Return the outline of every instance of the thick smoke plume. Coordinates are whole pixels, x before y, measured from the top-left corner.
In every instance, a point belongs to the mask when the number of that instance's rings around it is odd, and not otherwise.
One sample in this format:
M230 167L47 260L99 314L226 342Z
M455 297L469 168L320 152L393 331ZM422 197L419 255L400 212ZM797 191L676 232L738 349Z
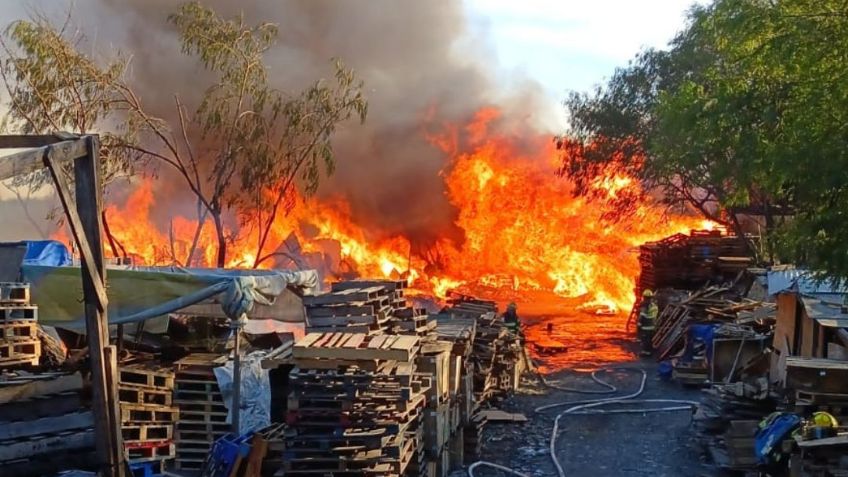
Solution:
M494 56L484 39L473 38L463 6L459 0L281 0L204 1L226 17L243 13L248 23L267 21L280 24L279 42L267 57L274 86L285 91L297 91L309 83L330 73L330 58L339 57L365 81L370 114L364 127L354 123L343 126L336 136L337 171L333 177L321 185L319 196L338 196L349 203L354 221L375 234L375 239L402 233L417 245L426 247L437 235L461 238L453 223L457 212L446 199L440 172L450 166L446 155L426 139L426 133L437 131L446 123L463 124L480 108L494 103L504 111L504 117L523 122L540 106L538 88L530 84L515 96L498 90ZM96 52L118 49L132 56L130 78L150 110L164 117L173 116L173 93L179 93L190 105L207 83L201 66L180 53L177 34L166 18L181 2L166 0L79 0L71 7L73 21L80 25ZM178 180L159 180L156 200L161 203L184 197L188 216L193 209ZM56 3L45 2L34 5L61 16ZM172 203L162 212L163 218L174 210ZM168 178L166 169L160 177Z

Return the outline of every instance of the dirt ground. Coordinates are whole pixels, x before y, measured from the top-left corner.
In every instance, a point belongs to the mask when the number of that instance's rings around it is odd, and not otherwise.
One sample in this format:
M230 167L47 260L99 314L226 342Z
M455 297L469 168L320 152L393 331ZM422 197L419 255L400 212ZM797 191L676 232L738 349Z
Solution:
M561 419L556 451L560 462L568 477L611 476L713 476L712 470L703 464L694 436L690 411L663 413L565 416ZM525 413L529 421L525 423L506 423L488 424L484 436L483 459L512 468L530 476L557 476L548 449L554 418L568 406L537 413L533 410L546 404L614 396L610 395L588 395L549 389L531 376L527 376L522 390L499 405L504 411ZM640 368L648 373L643 398L680 399L698 401L701 391L659 380L656 372L657 364L652 360L640 359L637 355L637 347L623 332L623 326L616 331L591 337L595 344L586 344L578 335L563 341L569 348L567 354L578 348L581 358L569 360L563 356L554 359L562 368L545 376L548 382L562 387L602 389L589 378L588 370L609 367L628 367L630 371L603 372L604 379L618 388L618 394L628 394L638 389L641 378ZM507 475L499 470L480 468L474 471L477 477ZM593 355L585 351L588 347L607 351ZM559 318L556 324L565 326ZM577 316L577 322L586 319ZM544 319L537 324L544 325Z

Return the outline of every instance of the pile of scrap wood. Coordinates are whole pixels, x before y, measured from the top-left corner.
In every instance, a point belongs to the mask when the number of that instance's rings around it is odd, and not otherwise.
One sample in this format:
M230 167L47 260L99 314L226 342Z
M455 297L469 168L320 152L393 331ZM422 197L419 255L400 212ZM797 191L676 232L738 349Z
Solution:
M175 362L174 404L177 406L179 414L175 436L176 448L175 467L181 470L200 470L213 444L216 440L229 432L230 426L227 422L227 411L213 369L226 363L226 357L218 354L193 353Z
M28 283L0 282L0 369L7 369L26 365L31 366L38 366L41 355L41 341L39 337L37 320L38 316L38 308L30 303L30 289Z
M426 313L409 305L404 297L404 291L408 284L405 280L352 280L332 283L329 293L304 298L307 318L307 332L338 332L379 334L385 332L396 334L415 334L420 336L428 334Z
M173 407L174 374L171 368L149 363L119 366L118 394L121 420L121 431L128 463L133 467L146 468L157 475L163 473L165 462L175 457L174 438L174 426L179 416L177 409Z
M83 399L83 380L80 374L52 373L31 374L20 372L0 375L0 469L0 474L21 477L52 475L69 467L90 468L96 460L95 453L94 418L89 405Z
M694 418L699 441L712 462L719 468L731 471L745 471L754 469L757 463L754 451L754 438L758 428L758 423L766 416L775 410L776 402L769 397L767 379L761 378L747 382L738 381L732 384L715 384L706 390Z
M848 455L848 383L848 362L829 359L823 359L788 357L786 361L786 388L790 399L794 404L794 412L808 418L818 411L828 412L843 426L836 435L819 439L813 439L803 434L796 435L792 458L798 469L800 475L806 476L829 475L848 475L848 466L844 456Z
M655 242L649 242L640 246L640 257L641 272L638 284L639 290L663 288L667 287L684 289L700 286L709 281L724 281L748 267L752 261L748 256L748 250L744 239L723 234L720 230L713 231L692 231L689 235L677 234Z
M734 289L728 286L708 286L694 292L678 302L667 304L658 317L653 342L659 360L665 360L682 351L685 345L689 327L695 324L714 324L719 325L729 323L745 324L764 330L769 329L774 322L774 305L741 297Z
M290 392L283 464L285 476L340 475L377 475L392 476L424 474L422 421L427 392L432 384L430 377L417 374L416 359L420 351L419 337L413 336L371 335L364 333L310 333L296 343L293 352L296 368L290 373Z
M649 289L655 291L660 288L670 288L686 290L693 290L709 282L721 283L744 271L752 262L744 239L723 234L720 230L713 231L691 231L690 235L676 234L656 242L649 242L640 246L639 260L641 271L635 291L637 300L631 312L631 321L637 317L642 292Z
M453 318L474 318L474 335L470 359L474 367L474 383L476 402L485 403L494 398L504 397L517 387L521 369L521 361L522 351L518 336L507 329L502 318L498 314L497 306L494 302L480 300L467 296L455 294L449 296L449 306L442 310L441 314ZM441 327L448 320L441 320L438 325Z

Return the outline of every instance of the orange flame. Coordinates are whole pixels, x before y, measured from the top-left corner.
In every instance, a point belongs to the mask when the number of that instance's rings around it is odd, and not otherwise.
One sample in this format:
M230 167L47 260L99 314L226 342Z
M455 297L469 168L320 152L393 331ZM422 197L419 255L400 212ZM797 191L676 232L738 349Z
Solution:
M573 197L571 184L554 176L557 153L548 136L540 135L518 141L491 132L498 115L497 109L484 109L465 128L450 127L443 136L429 138L450 157L443 175L449 200L458 210L457 226L465 233L461 244L444 237L436 242L431 250L415 252L411 244L415 237L400 236L378 241L370 240L366 231L355 223L344 201L298 200L292 213L275 221L267 243L290 245L294 237L298 246L278 249L278 254L260 266L292 266L289 256L318 257L305 265L323 267L329 278L356 275L370 277L408 277L414 289L443 298L449 289L459 288L478 293L493 291L495 299L534 301L540 296L574 300L574 304L604 312L629 309L633 302L634 281L639 269L635 247L642 243L707 225L693 217L668 217L661 206L645 202L632 215L616 221L602 219L611 206L603 201ZM154 204L151 181L141 182L124 205L107 207L112 234L128 253L144 264L184 263L196 233L197 221L175 216L166 233L154 226L149 213ZM250 267L254 264L258 234L254 231L243 231L237 240L229 245L230 267ZM626 191L638 191L638 181L621 174L612 174L592 184L611 199ZM213 265L216 249L213 226L207 221L199 234L199 248L192 265Z

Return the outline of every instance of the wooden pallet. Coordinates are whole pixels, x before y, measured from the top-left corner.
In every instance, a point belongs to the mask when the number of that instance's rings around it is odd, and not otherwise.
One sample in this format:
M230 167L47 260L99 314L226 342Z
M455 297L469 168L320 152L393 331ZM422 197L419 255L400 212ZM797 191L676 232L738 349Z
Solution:
M143 365L130 365L126 366L121 366L119 370L119 381L124 387L132 386L143 387L153 389L172 390L174 387L174 373L171 369L159 366Z
M305 358L339 360L392 360L406 362L411 361L417 353L419 345L419 337L411 336L392 336L388 335L370 336L364 334L350 333L311 333L295 343L293 354L296 363L299 358Z
M0 341L0 368L26 364L35 366L39 363L41 348L41 342L38 340L17 340L15 341Z
M125 403L120 406L121 416L122 423L172 423L177 422L180 416L179 409L173 407L132 404Z
M127 443L125 446L125 451L128 459L134 462L139 462L161 460L169 459L175 457L175 446L170 440L161 441L133 443Z
M37 320L38 316L38 307L29 305L0 305L0 321L27 320Z
M0 304L5 305L26 305L30 303L30 283L8 282L0 282Z
M122 435L125 443L136 443L148 441L164 441L173 439L173 424L137 424L135 425L122 425Z
M38 326L36 321L32 320L11 320L13 321L0 322L0 342L7 341L32 340L38 340Z
M121 403L137 404L142 405L166 406L171 406L172 402L172 392L167 390L129 386L121 384L118 391L119 399Z

